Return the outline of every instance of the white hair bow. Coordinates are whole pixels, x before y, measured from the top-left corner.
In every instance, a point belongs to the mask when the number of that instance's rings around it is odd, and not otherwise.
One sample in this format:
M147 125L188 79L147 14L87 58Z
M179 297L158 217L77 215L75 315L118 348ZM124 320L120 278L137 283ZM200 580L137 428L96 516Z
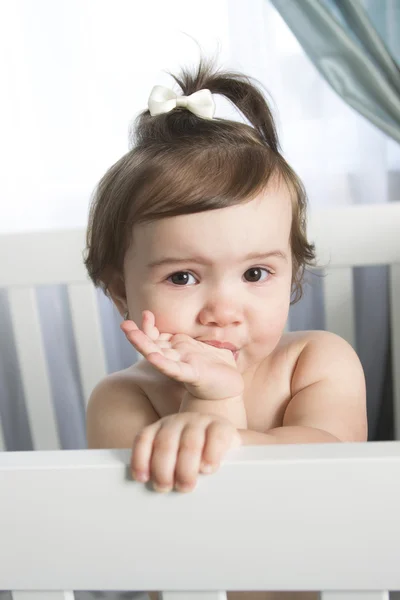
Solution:
M163 86L155 85L152 90L148 102L148 106L151 116L155 116L164 113L166 113L177 107L182 107L187 109L196 115L203 118L212 119L215 112L215 103L211 92L207 89L200 90L188 96L179 96L172 90Z

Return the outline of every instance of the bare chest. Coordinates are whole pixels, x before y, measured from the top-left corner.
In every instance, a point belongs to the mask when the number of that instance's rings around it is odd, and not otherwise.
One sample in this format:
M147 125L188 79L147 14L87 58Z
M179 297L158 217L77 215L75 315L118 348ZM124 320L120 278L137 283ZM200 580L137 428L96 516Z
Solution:
M245 390L244 399L247 414L248 428L255 431L264 432L276 427L282 426L283 418L286 409L291 397L290 388L290 371L287 364L283 362L274 366L274 370L266 376L260 375L252 381ZM184 392L183 385L173 381L161 375L154 374L153 378L149 376L142 385L153 407L160 418L179 412Z

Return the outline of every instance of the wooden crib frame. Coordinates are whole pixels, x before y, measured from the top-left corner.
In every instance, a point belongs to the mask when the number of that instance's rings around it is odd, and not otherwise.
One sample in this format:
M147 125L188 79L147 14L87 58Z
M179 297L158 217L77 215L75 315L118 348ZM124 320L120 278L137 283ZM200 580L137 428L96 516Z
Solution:
M0 287L7 287L29 422L36 452L1 452L0 462L0 589L14 590L13 600L67 600L73 598L73 590L165 590L163 600L223 600L226 590L321 590L328 600L358 600L361 594L369 600L386 600L388 590L400 590L400 442L244 447L229 453L217 474L200 477L196 490L190 494L156 494L146 486L131 480L128 472L129 450L61 451L40 330L34 286L67 283L84 398L107 372L95 292L82 266L83 230L0 235L0 256L5 257L0 268ZM310 214L310 239L316 242L320 263L327 263L327 276L323 279L327 328L354 344L352 266L389 264L396 440L400 437L400 203L349 207Z

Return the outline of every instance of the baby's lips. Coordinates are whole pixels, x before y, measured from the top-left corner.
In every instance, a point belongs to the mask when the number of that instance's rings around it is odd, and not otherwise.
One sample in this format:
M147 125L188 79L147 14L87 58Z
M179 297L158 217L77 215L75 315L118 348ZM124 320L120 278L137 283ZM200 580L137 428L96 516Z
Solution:
M214 340L197 340L199 341L206 344L217 348L218 349L231 351L232 353L237 352L238 348L234 345L228 342L221 342Z

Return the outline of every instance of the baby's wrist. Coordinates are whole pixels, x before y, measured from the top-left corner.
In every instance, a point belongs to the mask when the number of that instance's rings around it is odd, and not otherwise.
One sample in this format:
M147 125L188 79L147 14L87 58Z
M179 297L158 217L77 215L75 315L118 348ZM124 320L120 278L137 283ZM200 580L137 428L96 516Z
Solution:
M230 397L222 399L207 399L195 396L186 390L183 395L182 400L181 407L185 403L192 403L196 402L197 403L206 405L210 405L214 403L221 406L225 403L228 405L240 404L244 404L243 394L234 397Z
M230 421L237 429L247 429L247 416L243 399L243 395L219 400L206 400L198 398L187 392L185 392L180 406L179 412L197 412L201 414L216 415L224 418Z

